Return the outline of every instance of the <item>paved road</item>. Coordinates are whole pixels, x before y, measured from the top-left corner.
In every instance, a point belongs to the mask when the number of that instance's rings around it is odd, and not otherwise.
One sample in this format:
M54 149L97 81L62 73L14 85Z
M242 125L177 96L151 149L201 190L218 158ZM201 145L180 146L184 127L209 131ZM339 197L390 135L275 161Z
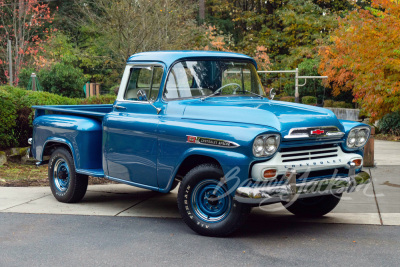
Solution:
M400 228L393 226L353 225L302 223L277 223L250 219L243 230L228 238L211 238L195 235L181 220L171 219L122 217L61 215L41 215L6 213L0 213L0 266L151 266L165 266L169 265L186 266L328 266L336 265L355 266L397 266L400 261Z
M110 185L90 186L88 192L80 204L64 204L56 201L47 187L13 188L0 188L0 266L25 266L122 265L158 266L167 264L186 265L240 265L263 266L275 264L284 265L309 265L314 266L339 264L359 266L397 266L400 259L400 227L391 225L400 225L400 143L376 141L376 168L370 168L374 183L366 190L346 195L332 213L320 219L298 219L284 210L274 211L280 204L268 206L266 210L254 209L248 222L241 231L229 238L209 238L196 235L179 218L176 203L176 191L169 194L161 194L124 185Z

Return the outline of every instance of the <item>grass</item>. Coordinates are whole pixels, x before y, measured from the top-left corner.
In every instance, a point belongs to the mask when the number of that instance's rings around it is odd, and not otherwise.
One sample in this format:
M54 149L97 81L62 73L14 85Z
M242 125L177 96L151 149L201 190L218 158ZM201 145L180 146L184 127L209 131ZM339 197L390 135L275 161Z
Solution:
M28 165L9 162L0 167L0 186L7 187L16 187L39 186L49 186L47 165L37 167L34 165ZM89 184L107 184L112 182L108 180L101 178L96 178L90 177Z
M43 166L37 167L33 165L26 165L9 162L4 165L0 167L0 186L48 186L47 171L47 165Z

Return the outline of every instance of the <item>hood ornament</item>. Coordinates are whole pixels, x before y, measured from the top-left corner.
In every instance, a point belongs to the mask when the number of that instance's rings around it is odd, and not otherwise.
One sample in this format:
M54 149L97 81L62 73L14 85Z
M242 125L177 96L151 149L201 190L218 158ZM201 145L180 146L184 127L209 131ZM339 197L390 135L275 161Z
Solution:
M269 91L270 96L270 100L273 100L274 96L275 98L276 93L274 88L271 88L270 93Z

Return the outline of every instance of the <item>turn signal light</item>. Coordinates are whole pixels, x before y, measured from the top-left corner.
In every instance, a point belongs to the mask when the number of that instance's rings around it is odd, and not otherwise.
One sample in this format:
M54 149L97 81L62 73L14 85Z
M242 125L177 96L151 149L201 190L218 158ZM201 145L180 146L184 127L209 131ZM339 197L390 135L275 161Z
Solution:
M263 177L268 179L273 178L277 177L276 176L276 171L277 173L276 169L266 169L268 170L264 170L263 175Z
M356 164L354 165L357 167L361 166L362 162L362 160L360 159L356 159L351 161Z

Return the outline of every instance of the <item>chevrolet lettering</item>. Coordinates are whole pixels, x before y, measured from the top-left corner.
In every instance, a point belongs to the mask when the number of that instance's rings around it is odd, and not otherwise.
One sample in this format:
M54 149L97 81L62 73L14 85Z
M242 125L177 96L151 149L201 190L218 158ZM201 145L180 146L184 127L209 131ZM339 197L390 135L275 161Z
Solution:
M135 54L128 59L115 102L110 105L34 106L36 110L33 126L33 137L29 141L33 155L39 164L48 164L49 183L54 196L58 201L68 203L78 202L85 196L89 176L102 178L150 190L167 193L179 186L177 194L177 206L184 222L197 233L210 236L227 236L243 224L252 207L277 203L283 203L282 207L297 215L317 217L329 213L339 202L342 195L366 186L370 180L368 173L362 171L363 149L370 136L370 127L362 123L340 120L329 110L317 107L268 99L257 73L257 63L250 57L236 53L201 51L161 51Z

